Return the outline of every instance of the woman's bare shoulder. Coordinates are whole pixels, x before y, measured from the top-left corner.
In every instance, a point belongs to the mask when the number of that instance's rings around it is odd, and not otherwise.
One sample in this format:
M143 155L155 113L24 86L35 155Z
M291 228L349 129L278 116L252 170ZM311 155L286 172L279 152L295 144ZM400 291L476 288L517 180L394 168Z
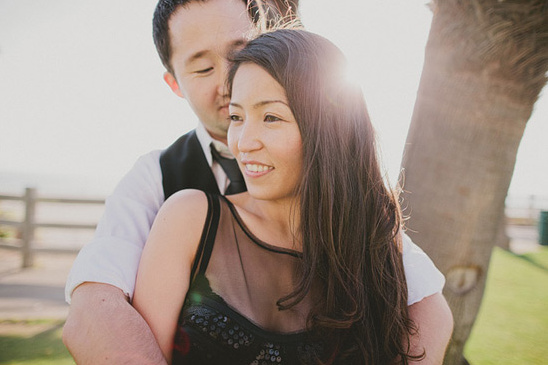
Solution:
M182 239L189 242L198 244L199 239L206 219L208 208L208 202L206 194L202 191L188 189L177 192L167 199L160 209L152 227L151 234L157 237L157 233L175 244Z
M174 215L184 214L186 215L190 213L190 215L205 216L207 212L208 205L206 193L202 191L193 189L186 189L178 192L169 197L164 203L159 211L159 215L165 210L164 214Z

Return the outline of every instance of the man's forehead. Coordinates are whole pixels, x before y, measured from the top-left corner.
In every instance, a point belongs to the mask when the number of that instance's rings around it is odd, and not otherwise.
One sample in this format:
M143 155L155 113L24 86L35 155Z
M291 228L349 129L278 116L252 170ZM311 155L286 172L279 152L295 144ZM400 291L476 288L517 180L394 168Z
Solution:
M179 6L170 16L168 20L168 28L170 33L175 28L179 29L186 24L191 25L188 27L198 31L207 31L211 29L216 29L220 32L231 32L245 24L246 32L252 28L252 22L247 7L243 1L235 0L213 0L199 1L195 0Z
M191 61L212 54L225 55L235 48L245 45L251 34L253 27L243 2L232 0L210 0L205 2L192 2L174 12L169 20L169 35L173 55L177 54L187 61Z

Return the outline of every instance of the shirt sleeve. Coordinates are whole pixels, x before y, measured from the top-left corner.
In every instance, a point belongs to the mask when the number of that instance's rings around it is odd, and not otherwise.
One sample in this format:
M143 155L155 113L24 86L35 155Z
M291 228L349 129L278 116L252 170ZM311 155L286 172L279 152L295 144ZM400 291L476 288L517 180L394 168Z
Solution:
M72 292L79 285L85 282L96 282L108 284L118 287L128 296L132 297L134 290L137 271L142 251L154 219L164 200L164 195L162 185L162 175L159 160L161 151L154 151L141 157L119 183L112 194L106 200L104 213L98 225L93 239L81 249L70 271L65 288L65 299L70 304Z
M425 252L412 241L411 238L402 232L403 258L404 269L406 277L408 289L408 306L416 303L429 296L442 291L445 284L445 278Z

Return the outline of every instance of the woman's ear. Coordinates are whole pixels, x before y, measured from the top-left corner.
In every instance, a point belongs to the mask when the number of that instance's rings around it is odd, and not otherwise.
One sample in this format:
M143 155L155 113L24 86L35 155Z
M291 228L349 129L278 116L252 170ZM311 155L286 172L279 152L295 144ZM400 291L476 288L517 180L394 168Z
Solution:
M163 76L164 80L168 85L172 91L174 93L178 96L182 98L185 98L179 87L178 83L175 77L172 73L166 71Z

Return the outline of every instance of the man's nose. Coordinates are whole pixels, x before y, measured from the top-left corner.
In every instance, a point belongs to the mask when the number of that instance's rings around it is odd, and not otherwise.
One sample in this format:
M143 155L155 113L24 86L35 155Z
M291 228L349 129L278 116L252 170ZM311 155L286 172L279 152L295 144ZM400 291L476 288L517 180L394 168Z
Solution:
M217 90L218 94L224 97L228 97L227 78L229 67L230 67L228 61L224 61L226 62L222 62L219 68L217 84Z

